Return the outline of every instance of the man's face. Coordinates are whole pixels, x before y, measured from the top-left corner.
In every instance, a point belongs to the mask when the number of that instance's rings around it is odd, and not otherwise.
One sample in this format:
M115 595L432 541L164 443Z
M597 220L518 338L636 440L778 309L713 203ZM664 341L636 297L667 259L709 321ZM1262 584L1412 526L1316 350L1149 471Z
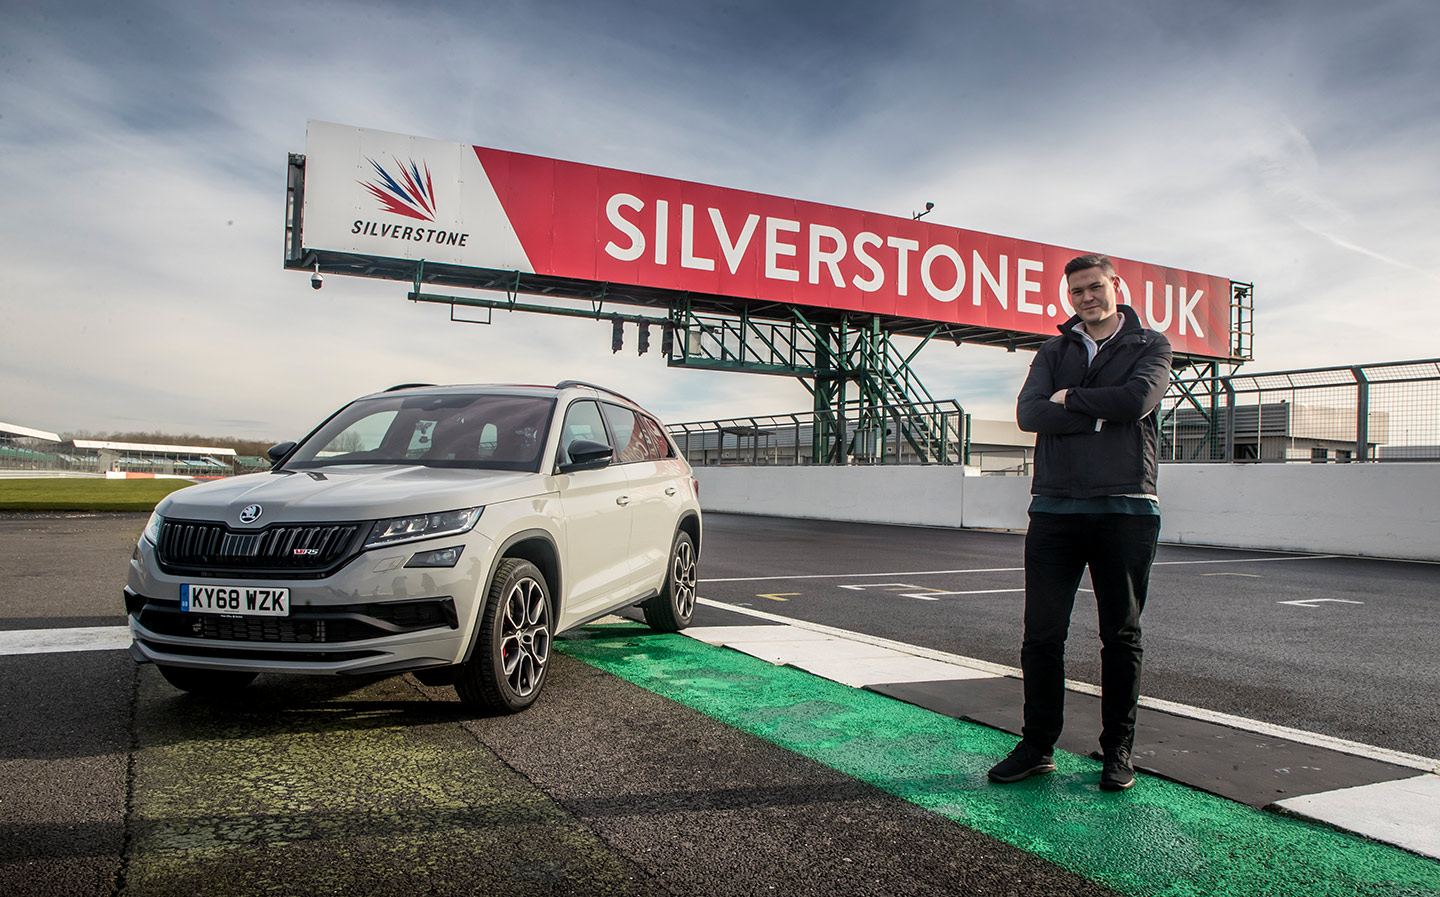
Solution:
M1118 277L1106 274L1101 268L1093 267L1074 272L1066 277L1071 304L1084 324L1092 326L1109 318L1116 313Z

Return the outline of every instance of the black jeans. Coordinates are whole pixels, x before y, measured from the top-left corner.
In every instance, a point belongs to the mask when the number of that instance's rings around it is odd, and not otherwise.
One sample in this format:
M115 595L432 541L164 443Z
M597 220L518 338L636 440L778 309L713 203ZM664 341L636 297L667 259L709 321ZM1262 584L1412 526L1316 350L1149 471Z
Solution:
M1065 693L1065 647L1076 591L1088 563L1097 604L1101 642L1102 749L1131 748L1136 718L1142 655L1140 618L1147 596L1149 577L1159 533L1160 517L1147 515L1032 513L1025 545L1026 593L1021 661L1024 679L1024 741L1041 749L1052 749L1062 731Z

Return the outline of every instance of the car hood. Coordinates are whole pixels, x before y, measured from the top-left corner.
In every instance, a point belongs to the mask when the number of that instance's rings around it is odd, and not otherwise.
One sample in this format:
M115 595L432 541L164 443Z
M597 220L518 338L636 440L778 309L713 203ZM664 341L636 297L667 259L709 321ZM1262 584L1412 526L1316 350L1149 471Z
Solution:
M334 522L375 519L454 510L530 497L549 491L549 476L524 472L439 468L408 465L337 465L310 470L242 475L179 490L166 498L156 508L163 517L226 522L234 527L259 528L278 522ZM239 512L253 505L260 506L259 516L249 523L240 523Z

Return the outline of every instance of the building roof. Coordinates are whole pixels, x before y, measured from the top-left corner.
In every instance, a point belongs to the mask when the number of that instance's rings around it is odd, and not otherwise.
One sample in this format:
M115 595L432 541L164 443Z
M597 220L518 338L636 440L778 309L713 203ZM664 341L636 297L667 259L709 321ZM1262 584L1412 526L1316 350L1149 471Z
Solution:
M215 447L141 444L78 439L73 441L76 448L143 452L157 454L214 455L233 456L237 454L235 449Z
M60 442L61 438L58 434L36 429L0 422L0 437L23 437L39 439L54 442Z

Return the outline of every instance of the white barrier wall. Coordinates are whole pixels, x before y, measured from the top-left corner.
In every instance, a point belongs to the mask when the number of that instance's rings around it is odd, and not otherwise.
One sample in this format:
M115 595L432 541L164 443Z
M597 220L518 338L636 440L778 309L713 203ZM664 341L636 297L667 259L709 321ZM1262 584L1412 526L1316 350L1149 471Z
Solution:
M1162 542L1440 561L1440 464L1367 464L1340 465L1173 464L1161 466ZM816 467L697 467L703 509L711 511L864 522L1020 530L1026 527L1030 480L1026 477L965 476L960 467Z

